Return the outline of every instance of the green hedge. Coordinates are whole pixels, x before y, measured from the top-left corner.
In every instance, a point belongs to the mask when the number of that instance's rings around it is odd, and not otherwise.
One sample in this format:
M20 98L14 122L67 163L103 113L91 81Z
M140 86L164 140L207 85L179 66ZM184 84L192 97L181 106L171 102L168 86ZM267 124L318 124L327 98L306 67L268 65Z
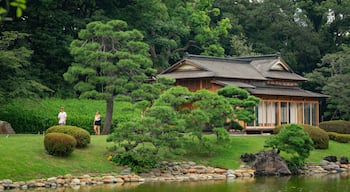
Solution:
M102 114L102 128L104 122L106 105L105 101L70 99L63 100L61 99L51 98L49 99L38 100L22 99L18 99L10 102L5 105L0 106L0 120L9 122L16 133L28 133L35 134L44 132L48 128L55 125L58 125L57 115L61 106L64 107L67 114L67 125L77 126L87 130L90 134L94 134L93 127L93 121L96 110ZM119 122L128 120L136 115L140 115L140 110L133 110L131 104L126 102L119 102L115 102L112 124L112 132L114 127Z
M318 127L307 125L301 125L304 129L310 136L313 141L313 145L315 149L328 149L329 145L329 137L327 133L327 132L322 129Z
M318 127L303 124L299 125L299 126L303 127L306 132L308 133L313 142L313 147L316 149L328 149L329 143L329 137L326 131ZM278 134L279 133L281 129L282 129L287 125L279 125L281 126L276 126L274 130L273 131L274 134Z
M59 156L67 156L71 154L74 150L75 147L77 143L76 139L72 136L67 134L61 133L48 133L50 134L46 134L44 140L44 145L45 149L50 155Z
M52 117L51 118L49 114L37 113L34 109L33 111L24 109L19 105L13 104L9 104L5 106L0 111L0 119L9 122L16 133L35 133L42 132L52 125L57 124L56 119Z
M336 141L340 143L348 143L350 140L350 135L348 134L342 134L334 132L328 132L329 138L332 140Z
M55 133L62 133L70 135L74 137L76 141L76 147L79 148L83 148L87 146L90 142L91 140L90 133L87 131L81 128L73 126L66 126L56 125L58 126L53 126L46 130L46 134Z
M339 120L334 120L330 121L325 121L320 123L319 127L326 131L327 132L334 132L344 134L350 134L350 123L349 121Z

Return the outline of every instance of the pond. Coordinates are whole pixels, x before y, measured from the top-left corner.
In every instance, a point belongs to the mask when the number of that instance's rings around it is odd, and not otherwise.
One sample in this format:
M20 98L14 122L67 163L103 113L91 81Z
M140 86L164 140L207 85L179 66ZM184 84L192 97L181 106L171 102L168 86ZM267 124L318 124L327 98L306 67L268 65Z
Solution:
M39 190L42 191L49 191L54 192L54 191L77 192L112 192L116 191L127 192L199 192L261 192L307 192L312 191L323 192L350 191L350 173L344 174L333 174L327 175L307 176L273 177L263 177L240 179L234 179L226 181L212 181L190 182L168 182L146 183L137 183L115 184L106 185L86 186L79 186L75 187Z

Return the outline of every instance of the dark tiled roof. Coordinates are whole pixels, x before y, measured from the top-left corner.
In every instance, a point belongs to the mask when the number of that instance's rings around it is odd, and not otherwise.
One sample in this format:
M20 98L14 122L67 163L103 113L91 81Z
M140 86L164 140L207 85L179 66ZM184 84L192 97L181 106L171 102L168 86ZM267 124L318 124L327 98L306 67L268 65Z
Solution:
M182 79L195 78L210 77L214 77L215 75L215 73L214 72L206 71L180 71L182 72L177 72L162 74L160 75L163 76L170 77L176 79Z
M251 80L255 82L261 82L268 81L272 79L276 79L298 81L305 81L305 78L293 72L293 70L281 59L279 55L270 55L246 57L228 58L212 57L196 55L188 55L183 59L164 71L159 75L170 77L177 79L191 78L212 77L217 80L212 82L223 86L228 85L232 85L247 89L249 91L254 95L265 95L288 96L296 96L305 97L322 98L329 97L325 95L301 89L298 87L288 87L268 86L252 85L248 83L241 82L238 80ZM187 71L184 69L176 71L178 69L185 64L192 65L194 68Z
M225 86L228 85L236 86L242 88L255 88L255 86L250 84L237 81L228 81L216 80L212 82L214 83Z
M329 96L305 90L302 89L298 87L257 87L255 88L247 88L247 89L251 94L256 95L267 95L286 96L294 96L307 97L311 97L316 98L314 97L323 98L329 97Z
M207 60L209 59L195 58L189 58L191 59L187 59L187 61L205 69L214 72L216 77L227 78L244 79L265 80L266 80L254 67L247 62L238 61L232 60L222 60L218 59L212 60L214 59Z
M305 81L306 79L295 73L292 70L288 65L284 65L287 70L283 71L271 70L272 67L280 62L285 63L278 55L269 55L248 57L228 58L214 57L195 55L187 55L184 59L165 70L159 75L172 76L168 74L174 73L178 73L175 78L188 78L188 74L180 74L180 72L175 72L176 68L181 65L186 61L186 63L190 63L204 71L213 72L214 77L224 78L243 79L257 80L280 79L300 81ZM188 71L189 73L193 73L194 77L199 77L197 71Z
M298 75L295 73L288 72L276 71L269 71L265 72L264 76L267 78L276 79L292 80L301 81L306 81L307 79L303 77Z
M267 59L262 59L252 60L251 63L263 76L267 78L280 79L285 79L292 80L303 81L307 80L307 79L293 72L293 71L288 65L284 65L286 68L287 66L287 71L283 71L271 70L272 67L277 64L281 59L282 62L282 59L270 58L265 58Z

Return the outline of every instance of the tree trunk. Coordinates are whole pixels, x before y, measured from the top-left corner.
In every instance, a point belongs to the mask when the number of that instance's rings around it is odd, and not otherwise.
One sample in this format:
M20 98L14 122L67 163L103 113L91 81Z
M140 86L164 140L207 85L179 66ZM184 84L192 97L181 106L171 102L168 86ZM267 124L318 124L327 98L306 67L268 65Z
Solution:
M114 101L114 97L113 97L106 99L106 115L103 128L102 134L105 135L109 134L111 130L112 120L113 113Z

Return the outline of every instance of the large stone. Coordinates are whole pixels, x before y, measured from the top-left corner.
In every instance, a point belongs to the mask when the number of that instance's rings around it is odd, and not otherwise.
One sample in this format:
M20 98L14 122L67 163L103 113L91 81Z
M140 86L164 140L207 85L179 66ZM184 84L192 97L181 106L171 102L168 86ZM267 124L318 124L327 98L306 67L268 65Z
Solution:
M340 166L334 163L331 163L331 164L324 166L323 165L323 169L328 170L326 171L330 171L341 168L339 167Z
M181 169L182 170L180 166L176 165L169 167L169 171L170 170L172 175L179 175L181 173Z
M14 183L13 182L12 180L8 179L4 179L1 183L5 185L10 184Z
M102 179L103 183L116 183L116 178L113 176L103 176Z
M227 170L226 169L216 168L215 167L214 172L218 174L223 174L227 172Z
M330 164L330 162L326 160L321 160L320 164L318 165L323 166L328 166L326 165Z
M324 160L331 162L337 162L337 157L335 156L327 156L323 158L325 159Z
M257 154L256 153L256 158L254 162L253 162L251 166L255 171L255 175L259 176L263 176L268 175L268 176L277 175L291 175L291 171L289 170L287 165L283 159L273 150L268 150L270 151L263 151Z
M349 164L349 161L347 157L341 157L339 161L340 164Z
M81 181L79 179L75 178L76 179L72 179L70 185L80 185Z
M12 127L11 124L5 121L1 121L0 119L0 134L15 134L15 132Z
M251 162L253 162L255 159L256 158L254 154L246 153L244 155L243 153L240 157L241 160L246 163Z

